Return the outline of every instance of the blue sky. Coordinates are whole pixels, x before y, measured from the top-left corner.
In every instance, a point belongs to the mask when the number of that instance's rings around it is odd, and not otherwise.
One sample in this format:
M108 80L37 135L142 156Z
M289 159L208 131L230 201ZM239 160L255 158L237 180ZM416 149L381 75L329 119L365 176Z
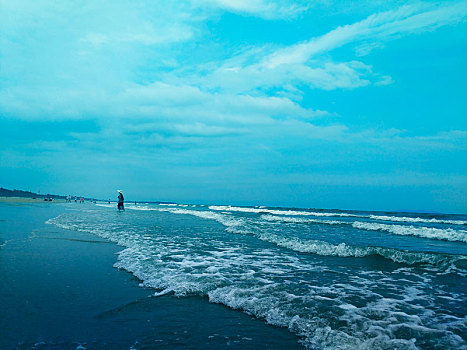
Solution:
M118 187L128 199L210 203L386 210L403 209L467 213L467 1L313 1L234 0L128 1L0 1L0 186L63 194L82 194L99 198L114 198Z

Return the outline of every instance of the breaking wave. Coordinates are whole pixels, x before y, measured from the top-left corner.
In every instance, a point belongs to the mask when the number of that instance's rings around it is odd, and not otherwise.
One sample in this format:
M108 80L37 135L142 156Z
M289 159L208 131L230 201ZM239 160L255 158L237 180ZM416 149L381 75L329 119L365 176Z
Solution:
M378 215L370 215L367 217L374 220L387 221L397 222L420 223L445 224L460 225L467 225L467 221L459 220L444 220L432 218L433 219L427 219L416 217L417 218L407 217L390 216Z
M348 222L331 220L313 219L306 218L292 217L283 216L267 215L263 215L262 214L261 219L267 221L275 221L293 223L315 223L320 224L339 225L343 225L348 224Z
M375 223L361 222L357 221L351 224L353 227L361 229L377 231L385 231L393 234L400 235L409 235L416 236L424 238L441 240L452 241L457 241L467 243L467 231L461 230L455 230L450 228L444 229L425 227L404 226L400 225L392 225Z
M257 208L229 206L209 206L209 209L219 211L242 212L248 213L267 214L279 215L298 216L334 217L347 217L364 218L373 220L397 222L419 223L442 224L467 225L467 221L461 220L450 220L436 219L434 218L428 219L416 217L405 217L381 215L367 215L346 213L326 212L307 211L270 209L262 207Z
M251 213L267 213L275 215L281 215L304 216L331 217L359 217L357 215L346 213L319 212L300 211L294 210L280 210L261 208L236 207L234 206L209 206L209 209L219 211L229 211Z
M435 267L444 272L452 268L463 274L467 273L462 269L457 269L455 262L463 260L467 260L467 256L433 253L415 252L382 247L362 247L349 245L344 243L334 244L318 240L303 240L295 238L282 237L270 232L252 229L249 229L245 220L231 217L223 214L214 213L209 211L201 211L182 209L167 209L163 211L168 211L175 214L185 214L197 216L202 218L215 220L225 226L228 232L245 234L246 233L252 234L261 240L271 243L281 247L304 253L310 253L322 256L351 257L355 257L359 258L371 256L380 256L398 263L410 265L420 265L427 264ZM343 222L334 222L340 224Z
M178 296L195 294L209 297L210 302L219 303L262 319L270 324L287 328L299 337L307 348L345 349L414 348L462 348L466 343L460 335L465 334L465 319L451 311L440 308L439 297L451 298L453 304L465 303L465 296L433 283L436 274L466 274L457 265L467 266L467 256L407 251L380 247L363 247L286 237L275 231L257 225L258 218L253 219L204 210L193 210L172 206L154 208L141 206L130 209L165 212L182 215L190 215L221 223L227 230L216 228L216 238L194 230L166 234L151 229L151 223L141 224L140 215L124 216L124 221L108 220L106 215L91 217L78 214L63 214L46 222L60 227L95 234L123 246L115 266L132 273L141 280L142 286L156 289L155 295L173 293ZM312 255L292 253L306 253L327 257L363 258L376 255L403 265L394 269L380 269L364 263L361 268L330 258L314 259ZM293 223L297 220L313 220L319 223L340 224L344 222L290 216L279 219ZM261 215L262 220L276 220L275 215ZM257 237L254 246L250 246L251 236ZM452 275L453 281L460 281L459 276ZM228 235L225 231L241 235Z
M323 220L304 218L282 216L262 215L261 219L268 221L276 221L294 223L310 223L334 225L350 225L358 229L373 231L384 231L396 235L415 236L428 239L432 239L467 243L467 231L463 230L456 230L449 228L443 229L427 227L417 227L406 225L394 225L356 221L353 222L343 221Z

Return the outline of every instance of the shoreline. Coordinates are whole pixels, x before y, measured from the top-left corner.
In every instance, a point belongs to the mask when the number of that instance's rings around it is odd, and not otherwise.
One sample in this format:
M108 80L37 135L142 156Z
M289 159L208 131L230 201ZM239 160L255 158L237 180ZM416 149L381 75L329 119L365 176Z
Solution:
M0 202L0 279L9 282L0 284L0 297L4 306L0 318L0 326L4 331L0 336L0 348L21 349L52 349L73 348L90 349L189 348L193 349L218 348L257 348L280 349L285 347L290 349L301 348L297 337L284 328L275 327L237 310L233 310L223 305L210 303L206 297L198 296L176 297L172 295L154 296L155 290L141 287L138 279L128 272L115 269L117 254L124 248L89 233L66 230L44 222L67 211L67 205L37 205L33 203L51 203L37 200L19 205L9 205L16 202Z
M46 201L42 198L19 197L0 197L0 203L63 203L67 202L63 199L53 199L53 201Z

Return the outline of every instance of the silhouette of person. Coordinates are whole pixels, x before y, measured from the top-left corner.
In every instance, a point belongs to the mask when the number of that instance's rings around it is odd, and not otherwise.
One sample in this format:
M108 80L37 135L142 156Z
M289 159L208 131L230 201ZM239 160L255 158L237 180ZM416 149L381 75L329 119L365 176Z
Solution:
M124 198L121 190L118 190L119 195L118 196L118 210L124 210Z

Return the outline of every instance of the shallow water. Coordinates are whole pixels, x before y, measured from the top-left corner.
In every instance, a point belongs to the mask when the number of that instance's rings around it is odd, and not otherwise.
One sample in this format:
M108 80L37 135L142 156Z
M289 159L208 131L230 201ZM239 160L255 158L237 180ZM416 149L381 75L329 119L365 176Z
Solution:
M196 295L178 298L172 295L154 296L154 289L139 287L140 281L131 274L113 267L119 247L108 240L89 233L67 230L45 223L49 218L58 216L65 211L81 215L90 215L91 205L63 205L41 204L5 205L0 203L0 261L0 349L30 349L41 350L84 349L88 350L117 349L218 349L223 348L246 349L291 349L300 348L297 338L285 328L271 327L255 317L229 308L220 304L209 303L207 296Z
M237 309L275 326L285 327L300 338L301 345L314 349L337 348L356 349L467 348L467 216L447 215L281 208L186 205L128 205L126 212L117 212L113 205L99 204L80 208L70 204L68 211L46 222L62 228L91 233L123 246L115 266L130 272L142 281L142 286L154 289L155 295L198 296L208 297L209 301Z

